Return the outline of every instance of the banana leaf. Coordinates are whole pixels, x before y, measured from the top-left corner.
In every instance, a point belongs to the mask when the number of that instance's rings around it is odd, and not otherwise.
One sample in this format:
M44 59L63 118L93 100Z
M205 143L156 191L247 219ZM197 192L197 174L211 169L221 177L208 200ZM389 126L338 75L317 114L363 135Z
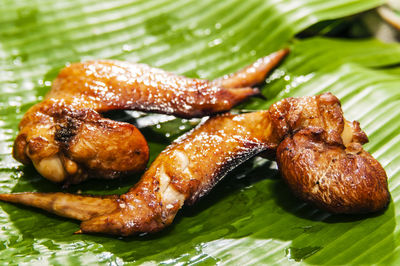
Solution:
M2 0L0 7L0 192L38 191L61 191L61 187L45 180L30 166L23 166L11 158L11 149L19 120L28 108L42 99L60 69L70 62L89 59L112 58L143 62L191 77L212 78L234 71L260 57L285 46L290 46L292 52L268 78L261 91L267 100L252 99L236 108L236 111L268 108L271 103L285 97L317 94L329 90L340 98L347 118L359 120L371 141L366 147L384 166L388 174L392 200L387 210L371 215L333 215L319 210L296 199L282 181L274 163L260 158L254 158L232 172L206 197L194 206L183 209L170 227L158 234L124 238L98 235L74 235L79 223L30 208L0 202L0 261L4 264L114 264L279 264L398 264L400 260L399 213L400 155L399 133L400 125L400 44L385 44L373 39L362 40L315 37L299 40L295 39L295 35L318 22L337 19L368 10L384 3L380 0L345 0L335 1L315 0L183 1L162 0L142 1L115 0L22 1ZM137 124L150 143L151 160L175 138L195 125L196 121L157 115L144 116L133 112L115 112L108 116ZM123 193L139 179L138 175L106 182L93 180L71 187L68 191L95 194Z

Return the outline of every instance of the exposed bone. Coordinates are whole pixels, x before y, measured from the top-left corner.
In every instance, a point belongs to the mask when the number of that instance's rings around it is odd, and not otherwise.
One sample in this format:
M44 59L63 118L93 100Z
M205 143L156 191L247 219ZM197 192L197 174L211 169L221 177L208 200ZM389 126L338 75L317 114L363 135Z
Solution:
M53 155L53 156L41 159L37 164L35 161L33 163L37 171L44 177L54 182L60 182L64 181L67 174L64 169L63 164L60 159L59 155Z

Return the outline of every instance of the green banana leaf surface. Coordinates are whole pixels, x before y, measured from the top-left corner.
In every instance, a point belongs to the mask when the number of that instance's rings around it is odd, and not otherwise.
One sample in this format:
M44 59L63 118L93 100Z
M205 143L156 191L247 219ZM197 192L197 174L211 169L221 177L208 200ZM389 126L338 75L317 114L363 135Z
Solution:
M383 0L250 0L246 1L188 0L150 0L144 1L119 0L55 1L1 0L0 7L0 192L38 191L43 192L63 191L61 187L42 178L32 166L23 166L12 158L11 152L19 121L28 108L41 100L50 87L59 70L69 63L83 60L111 58L145 63L187 76L211 79L234 71L280 48L290 47L291 53L269 76L261 89L265 99L252 99L236 107L234 112L265 109L272 103L286 97L312 95L330 91L340 98L347 120L359 120L371 141L364 147L377 158L387 171L392 198L387 210L371 215L333 215L315 208L295 198L281 179L275 163L261 158L255 158L238 167L197 204L183 209L169 228L157 234L122 238L102 235L73 235L80 223L32 208L0 202L0 262L11 264L89 265L94 264L156 264L201 265L276 264L398 264L400 260L400 236L398 223L400 210L400 43L385 44L372 38L362 39L316 36L298 39L296 35L319 22L345 19L384 4ZM149 141L151 161L173 140L197 124L198 120L177 119L171 116L130 112L113 112L106 116L137 125ZM72 193L105 194L123 193L140 179L139 175L108 181L91 180L65 190Z

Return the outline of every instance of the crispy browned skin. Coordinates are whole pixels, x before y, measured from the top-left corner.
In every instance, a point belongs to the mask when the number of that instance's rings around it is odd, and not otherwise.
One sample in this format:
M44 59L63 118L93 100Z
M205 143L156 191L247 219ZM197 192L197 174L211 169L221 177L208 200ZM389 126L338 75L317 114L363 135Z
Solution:
M269 71L277 65L288 52L286 48L259 60L234 74L228 75L212 81L188 78L145 65L119 61L91 61L73 64L63 69L55 81L47 98L59 98L72 100L74 106L80 106L84 108L90 108L100 112L118 109L124 109L156 112L174 115L187 118L204 116L227 111L237 104L250 96L258 94L259 90L251 87L262 82Z
M291 98L285 99L274 105L270 109L272 120L282 141L279 145L276 154L278 166L285 180L296 195L300 198L328 211L335 213L359 213L372 212L382 209L388 204L390 197L388 189L386 172L376 159L362 149L362 144L368 142L368 138L360 128L359 123L355 121L351 123L344 119L339 100L331 94L324 94L316 97L304 98Z
M273 134L268 111L260 111L260 112L237 115L222 115L210 119L200 126L177 140L158 156L144 175L138 184L115 200L115 205L111 205L108 198L103 207L101 202L96 202L99 206L95 215L92 207L93 197L76 196L69 194L37 193L1 194L0 199L4 200L38 207L55 213L59 215L62 208L56 208L52 211L51 207L63 205L55 202L70 202L66 213L61 215L71 217L76 212L75 219L83 220L81 227L82 232L91 233L104 233L120 235L129 235L141 232L157 232L172 222L176 214L185 202L190 204L205 194L231 169L247 159L266 149L276 149L277 141ZM49 202L54 202L52 206Z
M313 97L291 98L283 100L272 106L269 110L237 115L227 114L211 118L177 140L158 156L139 182L125 194L115 199L97 200L98 208L93 206L94 197L75 196L70 194L38 193L0 194L0 200L35 206L68 217L82 220L80 233L106 233L126 236L142 232L156 232L170 224L184 203L191 204L206 193L231 169L251 157L263 151L276 152L277 161L284 178L296 195L320 207L333 212L343 213L370 212L380 210L388 204L389 196L385 172L378 162L361 148L361 143L368 141L357 122L350 123L344 119L338 99L329 93ZM70 203L65 212L60 208L51 207L51 201L55 207L66 201Z
M147 163L149 152L146 140L137 128L133 125L102 118L99 113L91 109L75 109L61 100L51 98L32 107L23 118L20 124L20 132L15 141L13 152L15 158L27 165L32 161L36 169L45 177L55 182L78 183L90 176L101 178L112 178L129 173L143 170Z
M106 111L126 109L158 112L185 117L194 117L223 112L250 96L258 94L258 89L250 87L256 84L262 82L268 72L287 54L286 48L259 60L253 64L234 74L212 81L187 78L145 65L118 61L93 61L72 64L61 71L44 101L32 107L24 116L19 126L20 131L14 143L13 155L19 161L25 164L33 163L36 169L46 178L55 182L78 183L89 177L106 178L113 178L123 175L144 170L148 160L149 153L147 143L139 130L132 125L103 118L98 114Z

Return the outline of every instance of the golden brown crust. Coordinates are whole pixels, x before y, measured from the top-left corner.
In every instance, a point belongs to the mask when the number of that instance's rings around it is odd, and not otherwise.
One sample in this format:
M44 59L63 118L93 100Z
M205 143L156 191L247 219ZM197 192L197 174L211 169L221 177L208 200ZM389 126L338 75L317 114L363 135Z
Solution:
M249 87L260 82L271 69L287 54L288 50L282 50L258 61L244 70L239 71L240 75L234 75L215 81L187 78L145 65L111 60L99 60L72 64L62 70L54 82L52 88L44 101L32 107L24 116L19 126L20 132L14 143L13 156L25 165L32 161L38 171L45 177L55 182L78 183L89 177L111 178L143 170L148 160L148 149L145 139L137 129L131 125L102 118L99 113L113 110L130 109L171 114L183 117L198 117L227 111L238 103L251 96L259 93L258 89ZM246 87L235 87L240 83ZM250 67L255 71L246 71Z
M191 132L179 139L162 152L143 177L140 183L121 198L129 208L117 210L110 214L103 215L83 222L81 226L82 232L103 232L113 234L128 235L140 232L156 232L170 224L183 203L183 199L173 201L168 210L163 203L167 195L162 193L162 177L167 176L170 187L185 199L185 204L191 204L206 193L231 169L239 163L262 151L276 151L278 165L283 177L295 194L304 200L312 203L323 209L336 213L374 212L387 206L390 196L388 191L386 173L379 163L369 154L362 149L361 144L355 141L366 142L366 137L356 122L351 125L352 138L346 148L341 137L342 132L346 126L338 99L329 93L318 96L286 99L278 103L269 110L239 115L223 115L210 119ZM284 119L280 119L278 114L283 114Z
M390 197L385 171L376 159L362 149L361 144L368 140L356 122L350 123L344 119L338 99L329 93L317 96L285 99L272 106L269 111L262 111L237 115L226 114L211 118L177 140L160 154L145 173L139 183L113 202L111 211L106 211L111 202L99 203L98 215L92 215L96 209L84 210L86 205L94 200L83 197L63 194L39 196L35 203L23 199L25 195L0 195L0 199L35 206L60 214L60 210L49 208L40 201L41 197L55 200L72 199L74 206L70 206L63 215L83 220L80 233L103 233L127 236L143 232L156 232L168 226L184 203L191 204L205 194L229 171L240 163L262 151L276 152L277 163L284 179L298 197L328 211L336 213L354 213L378 211L387 205ZM81 208L83 213L73 213Z
M207 80L186 78L156 68L152 68L146 65L119 61L98 60L72 64L61 71L54 83L52 89L46 97L51 98L66 98L73 99L73 105L82 106L102 112L118 109L125 109L164 113L185 117L199 117L214 113L224 112L230 109L235 105L248 97L259 93L257 89L249 88L227 88L215 85Z
M247 159L268 148L276 149L276 139L271 134L269 114L266 110L258 112L239 115L221 115L210 119L192 131L178 139L159 155L146 172L139 183L126 194L122 195L120 199L124 207L116 210L110 214L106 214L81 223L81 232L100 232L121 235L129 235L141 232L155 232L164 228L172 222L176 214L184 203L191 204L204 195L222 178L233 168Z
M362 149L360 143L352 143L346 149L341 143L328 143L323 135L327 134L322 129L308 128L299 131L292 136L285 138L278 147L277 154L277 162L282 175L296 196L321 208L334 213L357 213L374 212L382 209L389 203L390 197L387 187L387 177L385 171L376 159Z
M339 100L329 92L318 96L285 99L270 107L272 120L282 141L279 145L276 153L278 165L284 179L298 197L330 212L339 213L373 212L383 208L388 204L390 196L388 189L386 173L377 160L373 158L370 154L363 150L361 145L368 141L366 134L362 131L357 121L350 123L344 119ZM343 134L345 130L351 131L345 142Z
M257 61L233 74L227 75L213 81L213 84L227 88L239 88L250 87L263 82L267 73L271 71L289 52L289 49L286 48L278 51L267 56L259 59Z
M283 139L290 134L307 127L313 127L324 128L327 133L326 139L329 141L341 142L340 136L331 133L336 132L340 134L344 128L344 119L342 110L340 105L340 101L333 95L329 93L316 96L310 96L295 98L290 97L282 100L272 105L269 109L272 121L280 138Z
M20 122L20 132L15 142L13 151L15 158L27 164L32 160L37 168L44 159L58 157L61 161L65 179L59 181L66 183L78 183L89 177L104 178L113 178L134 172L143 171L147 163L149 152L146 140L137 128L130 124L103 118L92 109L77 109L61 100L51 98L32 107Z

